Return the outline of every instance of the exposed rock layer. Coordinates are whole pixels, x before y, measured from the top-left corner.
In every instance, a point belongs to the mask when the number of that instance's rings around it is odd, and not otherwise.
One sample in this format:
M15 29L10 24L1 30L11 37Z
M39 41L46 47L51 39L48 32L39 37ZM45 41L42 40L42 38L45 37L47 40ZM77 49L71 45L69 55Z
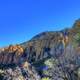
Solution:
M18 64L19 61L21 57L24 52L23 48L21 46L17 45L14 46L10 45L9 47L1 48L0 51L0 64L13 64L11 63L15 64L13 63Z

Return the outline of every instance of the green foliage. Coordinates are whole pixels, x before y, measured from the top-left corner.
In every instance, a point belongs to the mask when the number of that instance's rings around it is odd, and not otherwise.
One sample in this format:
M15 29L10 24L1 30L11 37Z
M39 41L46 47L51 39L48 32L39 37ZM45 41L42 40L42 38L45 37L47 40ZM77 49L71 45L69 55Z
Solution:
M0 69L0 80L4 80L3 79L4 76L2 75L5 75L3 70Z
M53 59L50 59L46 60L44 64L50 68L52 68L57 62L57 60Z
M80 67L78 70L78 73L77 73L80 80Z
M75 47L80 45L80 32L77 32L79 33L75 33L77 34L75 35L73 40L73 44Z
M49 77L45 77L40 80L50 80L50 78Z

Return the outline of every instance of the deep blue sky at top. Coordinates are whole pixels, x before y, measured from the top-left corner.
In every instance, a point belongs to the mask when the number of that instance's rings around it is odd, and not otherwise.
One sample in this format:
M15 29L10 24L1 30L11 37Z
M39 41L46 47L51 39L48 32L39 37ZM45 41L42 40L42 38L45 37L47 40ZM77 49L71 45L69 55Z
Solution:
M0 46L5 46L9 44L13 44L20 43L26 41L30 39L37 34L44 31L51 31L60 30L66 27L68 27L72 26L72 25L74 21L75 20L79 18L80 18L80 0L0 0Z

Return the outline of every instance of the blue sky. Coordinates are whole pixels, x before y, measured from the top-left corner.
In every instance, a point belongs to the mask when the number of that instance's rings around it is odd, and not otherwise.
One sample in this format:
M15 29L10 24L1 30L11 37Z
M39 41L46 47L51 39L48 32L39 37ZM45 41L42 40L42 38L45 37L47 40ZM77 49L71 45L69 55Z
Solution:
M80 18L80 0L0 0L0 45L1 47L4 46L11 44L21 43L30 39L37 34L44 31L54 31L64 29L64 28L72 26L73 22L77 19Z

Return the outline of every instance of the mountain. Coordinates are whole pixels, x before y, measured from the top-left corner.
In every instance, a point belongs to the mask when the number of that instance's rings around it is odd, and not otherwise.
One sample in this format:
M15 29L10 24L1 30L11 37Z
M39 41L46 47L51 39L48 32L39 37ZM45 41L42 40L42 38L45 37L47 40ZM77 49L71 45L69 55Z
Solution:
M59 31L49 31L41 33L35 36L30 40L26 42L16 45L10 45L7 47L1 48L0 51L0 74L1 80L5 80L5 78L5 77L9 76L6 79L7 80L80 80L80 19L79 19L77 20L76 20L72 27L73 28L67 28L63 30ZM21 73L19 75L20 77L17 78L15 76L17 76L18 75L17 73ZM15 74L15 75L12 75L12 74ZM16 73L14 72L17 71ZM25 72L24 74L22 73ZM10 75L12 76L11 78Z

